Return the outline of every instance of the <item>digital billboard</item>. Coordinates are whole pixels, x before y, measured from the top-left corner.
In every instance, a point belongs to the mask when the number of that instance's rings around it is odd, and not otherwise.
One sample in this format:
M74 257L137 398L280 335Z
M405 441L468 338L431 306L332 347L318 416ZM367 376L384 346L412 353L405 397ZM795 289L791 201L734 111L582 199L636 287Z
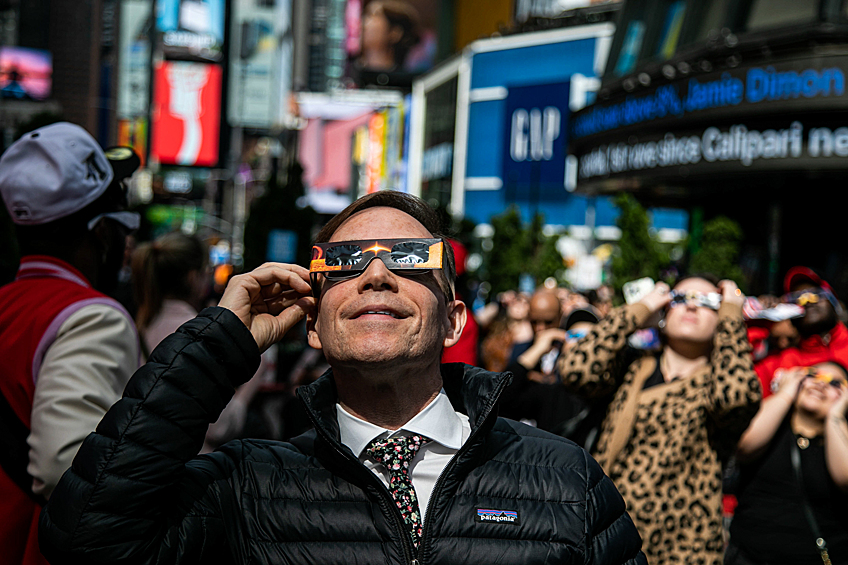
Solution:
M347 0L345 15L345 48L348 58L347 75L359 84L402 85L411 82L412 77L428 70L434 65L438 44L439 0Z
M264 0L243 0L233 3L232 10L233 25L231 29L228 113L229 124L246 127L269 128L279 119L281 102L289 92L290 70L283 68L291 64L291 33L290 24L291 0L278 0L271 2Z
M149 89L151 50L150 35L150 18L152 10L151 3L147 0L126 0L121 4L120 17L119 56L117 100L117 113L120 118L131 120L138 117L147 116L150 96Z
M162 45L166 56L180 59L190 57L213 61L221 61L224 35L225 0L158 0L156 4L156 27L162 34Z
M213 166L218 164L221 109L222 68L217 65L180 61L163 61L154 67L154 79L155 83L152 107L151 140L151 157L162 164L190 166Z
M0 48L0 95L4 98L27 100L44 100L48 98L51 92L52 80L52 55L47 51L20 47L4 46Z

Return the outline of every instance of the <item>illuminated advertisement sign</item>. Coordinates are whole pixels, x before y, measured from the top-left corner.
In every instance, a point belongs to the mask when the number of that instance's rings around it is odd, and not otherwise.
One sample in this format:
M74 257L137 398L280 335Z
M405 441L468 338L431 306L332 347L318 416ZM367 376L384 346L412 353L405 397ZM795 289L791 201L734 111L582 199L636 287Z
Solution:
M2 46L0 50L0 97L23 100L44 100L48 98L51 92L52 78L52 56L48 51L19 47Z
M347 0L344 17L345 37L345 48L349 63L347 67L348 75L359 84L373 84L388 85L409 83L412 76L430 69L434 65L438 44L439 2L435 0Z
M162 34L162 45L166 56L178 58L194 57L217 62L221 59L224 39L224 22L225 0L158 0L156 4L156 27Z
M565 188L565 148L567 141L568 108L570 81L550 84L510 87L506 101L504 130L509 140L503 144L503 182L510 199L520 201L531 199L564 200L568 197Z
M126 0L121 4L120 17L119 55L117 101L117 114L122 118L134 118L147 115L149 103L150 50L149 21L152 9L149 0Z
M577 181L600 181L612 177L671 177L718 173L782 171L804 169L848 169L848 86L846 82L847 57L820 58L815 66L807 60L760 65L707 74L661 85L645 92L590 106L572 116L570 152L578 159Z
M665 118L680 118L706 110L736 107L742 105L795 102L805 105L816 99L842 97L846 92L846 73L838 66L819 69L814 68L779 70L772 66L750 68L743 71L723 72L718 76L691 78L687 80L661 86L646 94L628 96L625 100L611 104L597 104L587 109L574 118L572 136L578 138Z
M277 120L281 110L281 101L285 99L290 77L285 68L291 59L290 45L291 37L290 22L291 0L276 0L276 4L262 0L243 0L232 3L233 22L230 44L230 60L228 114L229 123L246 127L269 128Z
M192 166L215 166L219 161L219 135L220 129L222 69L216 65L177 61L166 61L156 65L154 72L155 83L152 114L151 158L155 158L161 164Z

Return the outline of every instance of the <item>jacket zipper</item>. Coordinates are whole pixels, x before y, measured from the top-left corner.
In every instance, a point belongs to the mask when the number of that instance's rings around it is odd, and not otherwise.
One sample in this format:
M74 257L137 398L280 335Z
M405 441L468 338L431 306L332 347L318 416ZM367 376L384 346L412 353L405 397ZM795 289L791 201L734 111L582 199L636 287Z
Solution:
M360 461L339 448L339 443L329 436L320 424L311 409L307 409L307 414L315 429L342 458L360 468L368 475L368 480L377 485L384 504L390 507L397 529L401 534L401 542L404 552L404 558L411 565L420 565L421 561L417 557L423 555L425 543L429 529L429 519L425 522L419 547L417 551L413 547L405 524L396 503L385 485L370 471L363 466ZM445 477L454 466L459 457L469 449L484 423L490 414L507 383L509 379L502 379L490 396L489 401L482 412L479 420L481 424L474 429L465 443L451 459L436 481L427 506L427 516L430 517L433 504L441 490Z
M431 512L435 501L440 493L445 478L453 468L460 456L467 452L482 427L482 423L486 421L490 414L507 383L509 379L503 379L498 385L490 397L491 399L482 412L480 420L481 424L474 429L468 439L449 462L440 474L435 484L427 506L427 518L424 525L418 552L418 556L423 558L424 554L425 544L428 539L427 535L432 516ZM413 559L410 565L420 565L419 559Z
M396 529L401 532L400 538L404 553L404 560L412 565L418 565L415 549L412 546L410 536L396 503L388 490L376 475L363 466L359 460L354 458L338 447L338 443L326 433L313 416L311 410L307 410L307 414L312 421L315 429L333 448L343 459L354 464L363 470L368 476L367 480L377 485L384 505L390 508L389 512L394 518Z

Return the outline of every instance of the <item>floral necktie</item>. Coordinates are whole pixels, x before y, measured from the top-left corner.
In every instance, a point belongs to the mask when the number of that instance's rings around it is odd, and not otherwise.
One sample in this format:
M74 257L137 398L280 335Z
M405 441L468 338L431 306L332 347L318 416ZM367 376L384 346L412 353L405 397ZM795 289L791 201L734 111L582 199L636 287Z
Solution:
M409 473L409 464L422 446L432 440L421 435L399 436L373 440L365 450L372 460L383 465L390 473L389 490L395 501L405 522L410 530L413 546L417 549L422 533L422 521L417 497Z

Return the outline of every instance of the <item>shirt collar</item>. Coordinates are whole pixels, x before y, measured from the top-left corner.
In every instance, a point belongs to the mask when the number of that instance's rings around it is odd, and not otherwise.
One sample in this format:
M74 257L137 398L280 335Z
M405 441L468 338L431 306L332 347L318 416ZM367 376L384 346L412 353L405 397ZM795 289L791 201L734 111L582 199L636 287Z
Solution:
M351 414L342 407L340 403L336 403L336 409L340 432L340 440L345 445L355 454L359 456L372 440L382 435L389 436L403 432L423 435L444 446L451 449L459 449L462 444L462 421L455 411L443 388L435 399L420 412L396 432L374 425Z

